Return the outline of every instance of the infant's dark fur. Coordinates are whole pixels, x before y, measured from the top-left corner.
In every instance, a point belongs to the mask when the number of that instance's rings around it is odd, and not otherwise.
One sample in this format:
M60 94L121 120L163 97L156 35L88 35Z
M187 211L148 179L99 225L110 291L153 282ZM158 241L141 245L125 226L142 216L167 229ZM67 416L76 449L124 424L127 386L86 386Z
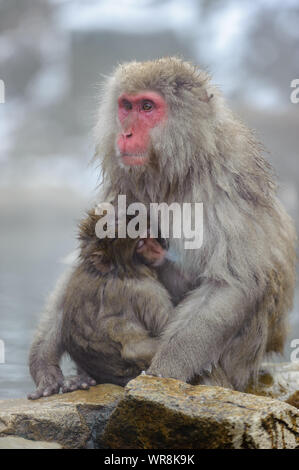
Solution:
M51 344L45 359L45 371L51 367L50 376L53 376L53 362L57 379L48 384L46 376L38 377L34 370L40 370L40 367L32 367L31 371L37 385L37 391L28 398L37 398L59 392L60 386L64 392L87 387L96 383L112 383L124 385L149 366L158 346L160 336L171 315L173 308L168 293L158 280L155 270L148 261L136 252L139 239L97 238L95 231L95 226L100 217L89 211L88 217L80 225L81 252L79 262L68 281L61 304L62 314L59 335L61 354L67 351L78 367L78 376L67 379L63 379L59 364L60 357L51 356ZM38 334L31 350L30 365L40 364L40 345Z

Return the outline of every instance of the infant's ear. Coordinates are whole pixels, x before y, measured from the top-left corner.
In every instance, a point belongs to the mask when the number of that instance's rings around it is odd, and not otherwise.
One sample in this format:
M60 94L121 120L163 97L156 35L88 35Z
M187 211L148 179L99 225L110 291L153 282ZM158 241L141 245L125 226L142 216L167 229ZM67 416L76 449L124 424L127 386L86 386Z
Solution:
M107 257L104 251L105 250L97 250L92 256L92 260L93 264L97 270L103 274L105 274L111 272L114 268L115 267L111 260L107 259Z

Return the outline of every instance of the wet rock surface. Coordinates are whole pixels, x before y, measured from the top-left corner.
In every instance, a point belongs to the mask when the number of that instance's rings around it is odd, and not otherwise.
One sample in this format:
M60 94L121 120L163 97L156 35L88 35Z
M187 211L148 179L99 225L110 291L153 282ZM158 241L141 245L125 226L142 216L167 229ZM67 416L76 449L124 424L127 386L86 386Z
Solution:
M124 393L123 388L115 385L105 384L92 388L88 391L77 391L72 393L44 398L34 401L23 399L0 401L0 437L17 436L34 441L44 441L58 443L64 448L85 448L102 447L102 433L112 411Z
M41 449L61 449L62 447L58 444L39 441L34 441L18 437L13 436L4 437L0 438L0 450L3 449L36 449L34 450Z
M35 448L89 448L122 449L180 449L255 448L260 449L299 448L299 386L299 364L265 364L261 371L257 387L242 393L219 387L195 386L176 380L145 376L140 376L128 383L125 389L116 385L104 384L93 387L88 391L81 391L44 398L34 401L22 399L0 401L0 449Z
M257 386L249 388L246 392L278 399L298 408L299 408L299 362L295 363L264 363L260 371Z

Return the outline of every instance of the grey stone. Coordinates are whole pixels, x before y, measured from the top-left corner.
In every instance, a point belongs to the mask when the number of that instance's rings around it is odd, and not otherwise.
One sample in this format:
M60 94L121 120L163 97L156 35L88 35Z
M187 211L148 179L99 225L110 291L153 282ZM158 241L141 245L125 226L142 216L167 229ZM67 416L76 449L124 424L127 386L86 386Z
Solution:
M105 430L103 438L107 446L116 449L203 449L230 448L237 449L248 448L261 449L294 448L299 447L299 413L297 409L285 403L271 398L242 393L219 387L201 386L194 386L172 379L166 379L147 376L140 376L127 384L126 393L112 414Z
M0 438L9 435L13 435L36 441L56 442L64 448L89 448L94 447L96 441L96 447L102 447L101 437L109 416L123 394L123 388L115 385L106 384L93 387L88 391L78 391L66 394L56 395L34 401L23 399L0 401Z
M7 436L9 437L4 437L0 438L0 449L62 449L61 445L58 444L53 442L51 443L39 441L34 441L18 437L12 436Z

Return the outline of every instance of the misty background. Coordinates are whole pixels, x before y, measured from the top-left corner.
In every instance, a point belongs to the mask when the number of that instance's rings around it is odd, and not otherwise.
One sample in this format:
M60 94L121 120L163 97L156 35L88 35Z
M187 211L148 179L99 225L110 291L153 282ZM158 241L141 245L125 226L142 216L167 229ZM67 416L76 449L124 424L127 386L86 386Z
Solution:
M89 164L94 152L91 131L95 120L99 86L104 76L111 73L118 63L134 59L145 60L170 55L177 55L195 62L208 70L242 120L255 130L269 152L269 158L278 176L280 197L299 228L298 196L299 184L298 146L299 138L299 106L290 101L291 81L299 77L299 5L297 0L261 0L257 2L227 0L0 0L0 79L5 83L5 103L0 105L0 338L5 342L5 364L0 364L0 398L22 397L33 388L27 365L29 346L47 295L64 269L68 256L76 247L76 223L94 202L100 170ZM283 360L290 360L290 340L299 338L298 295L290 319L291 329Z

